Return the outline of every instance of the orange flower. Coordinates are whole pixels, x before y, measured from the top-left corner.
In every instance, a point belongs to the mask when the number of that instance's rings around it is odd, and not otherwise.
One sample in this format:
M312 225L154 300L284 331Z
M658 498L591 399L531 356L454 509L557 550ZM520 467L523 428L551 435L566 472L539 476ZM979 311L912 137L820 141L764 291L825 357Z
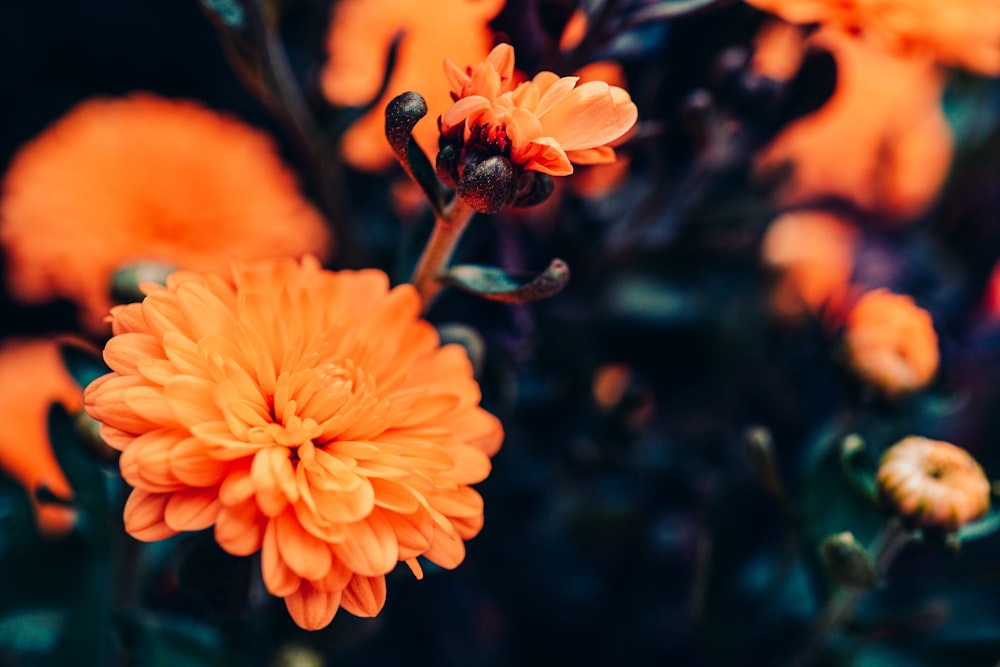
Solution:
M910 435L892 446L883 456L877 475L878 486L881 496L897 513L914 521L917 525L954 531L963 525L984 515L989 510L991 486L982 468L967 451L950 443Z
M989 75L1000 75L1000 4L993 0L952 0L945 2L934 0L884 0L876 3L866 0L746 0L750 4L777 15L792 23L804 24L819 23L848 33L861 34L878 43L881 48L905 55L929 55L947 65L959 65Z
M58 297L74 299L88 328L98 334L107 330L103 319L110 307L109 288L111 276L120 265L140 260L159 260L188 269L224 271L230 258L252 259L314 252L325 256L330 236L320 216L298 193L293 175L280 163L275 146L267 136L227 116L204 109L193 102L164 100L145 93L117 100L95 99L82 103L17 154L5 178L0 206L0 240L8 253L7 277L15 297L34 303Z
M463 71L447 60L446 71L456 102L441 118L441 133L444 141L459 142L466 154L504 155L523 170L561 176L573 173L573 164L595 164L612 162L615 158L614 150L606 145L625 134L637 121L637 109L626 90L602 81L590 81L577 85L580 77L561 77L551 72L539 72L532 80L513 85L514 51L509 44L501 44L494 49L483 63Z
M783 214L771 223L763 239L761 252L765 264L779 271L779 277L772 296L772 305L778 316L795 318L808 312L817 315L824 306L837 317L847 296L849 284L854 265L854 251L857 235L855 228L833 214L810 210L799 210Z
M916 305L911 297L895 294L885 289L879 289L863 294L848 315L845 334L847 349L851 365L862 378L891 397L918 390L930 382L937 370L939 362L938 341L930 314Z
M74 492L54 456L48 437L48 416L51 405L59 403L70 413L80 410L83 404L82 391L65 368L59 348L62 343L73 343L72 339L60 337L41 339L6 339L0 346L0 406L4 427L0 432L0 466L28 491L40 530L46 535L62 535L75 526L76 514L74 510L63 505L39 502L35 493L43 487L60 499L71 500Z
M358 169L382 170L396 163L384 134L386 104L398 94L416 90L426 99L429 117L415 127L414 135L419 145L431 156L437 151L438 130L434 120L452 104L447 83L438 75L441 61L447 57L463 62L477 62L487 55L493 40L488 24L502 9L505 0L345 0L334 3L327 39L328 59L323 69L320 81L325 98L333 105L367 105L377 94L385 74L389 46L396 35L402 34L395 64L385 93L370 112L358 121L345 133L341 147L345 161Z
M88 412L102 423L101 435L121 452L121 473L134 489L123 511L126 529L137 539L150 541L214 525L218 544L233 555L248 555L260 550L264 583L272 594L283 597L294 621L306 630L326 627L339 607L364 617L379 613L386 595L385 575L404 560L419 578L418 555L449 569L464 560L464 541L478 534L483 522L482 498L468 485L484 480L503 436L499 421L478 406L480 392L463 348L440 345L434 327L419 318L420 300L410 284L389 290L387 276L376 270L334 272L322 270L314 257L298 263L288 259L233 266L231 282L214 274L174 273L164 288L152 287L143 302L117 307L104 357L113 372L91 383L84 396Z
M756 36L752 64L754 70L765 77L778 81L790 81L799 69L806 47L804 30L798 26L776 20L766 22Z
M935 198L948 172L953 148L951 129L940 106L944 82L941 72L928 60L890 55L868 42L825 28L814 35L810 42L832 52L838 64L838 82L834 94L819 110L789 125L759 157L757 169L764 173L790 161L795 171L777 194L780 206L796 206L824 196L837 196L854 201L860 206L893 218L907 218L920 214Z

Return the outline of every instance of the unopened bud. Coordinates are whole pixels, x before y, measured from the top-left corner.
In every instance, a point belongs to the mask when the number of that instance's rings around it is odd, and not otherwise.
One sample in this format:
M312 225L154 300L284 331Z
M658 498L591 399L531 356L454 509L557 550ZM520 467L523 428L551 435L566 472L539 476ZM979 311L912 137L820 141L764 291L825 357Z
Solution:
M862 589L868 589L875 588L879 583L879 578L873 560L867 551L855 538L849 531L828 536L823 541L820 547L820 556L826 570L832 579L843 586Z
M517 177L514 167L508 159L502 156L490 156L465 168L458 184L458 194L469 206L481 213L494 213L512 202L517 188Z

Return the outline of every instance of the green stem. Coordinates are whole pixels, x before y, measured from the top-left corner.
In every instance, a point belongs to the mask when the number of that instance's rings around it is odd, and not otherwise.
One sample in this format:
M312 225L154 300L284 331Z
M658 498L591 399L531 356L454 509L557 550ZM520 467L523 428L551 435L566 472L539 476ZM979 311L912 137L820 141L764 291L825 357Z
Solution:
M806 667L814 662L832 634L851 618L852 613L857 603L868 591L860 588L840 587L828 600L810 637L803 649L787 663L785 667ZM914 534L912 530L906 529L898 518L892 518L886 524L883 530L875 539L869 548L869 552L874 554L874 563L876 571L880 577L884 575L901 550L910 542Z
M447 269L458 242L476 212L460 198L456 196L452 203L444 210L443 215L436 216L435 226L415 268L411 281L417 289L423 302L423 314L427 313L443 286L441 278Z

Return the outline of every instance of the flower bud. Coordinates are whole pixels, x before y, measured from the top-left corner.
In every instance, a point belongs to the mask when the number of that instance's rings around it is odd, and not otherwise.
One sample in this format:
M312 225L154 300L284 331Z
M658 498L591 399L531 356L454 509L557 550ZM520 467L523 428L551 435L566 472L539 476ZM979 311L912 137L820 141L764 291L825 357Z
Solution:
M517 185L517 176L511 161L502 156L495 155L466 167L458 183L458 194L466 203L478 212L490 214L496 212L513 201Z
M826 570L833 580L844 586L863 589L871 589L878 585L879 579L876 569L871 557L865 548L859 544L851 532L843 532L836 534L830 535L823 540L820 547L820 556Z
M892 511L923 527L943 529L950 532L986 514L990 504L991 485L982 468L967 451L950 443L917 436L909 436L892 446L883 456L877 475L880 496Z

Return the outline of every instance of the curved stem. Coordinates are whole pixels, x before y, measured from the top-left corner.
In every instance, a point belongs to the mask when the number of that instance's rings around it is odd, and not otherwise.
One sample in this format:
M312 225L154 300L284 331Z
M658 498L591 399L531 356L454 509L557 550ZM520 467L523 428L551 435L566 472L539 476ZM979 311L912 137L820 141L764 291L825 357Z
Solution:
M787 663L785 667L805 667L813 663L831 635L849 620L857 603L868 591L861 588L839 587L826 603L806 645ZM893 518L888 521L883 530L875 539L869 549L869 553L874 553L875 570L880 576L884 575L898 554L914 536L914 532L906 528L898 518Z
M456 196L452 203L444 210L443 215L436 216L435 225L430 237L418 261L410 282L417 288L423 303L423 314L427 313L443 286L440 279L448 267L458 242L476 212L460 198Z

